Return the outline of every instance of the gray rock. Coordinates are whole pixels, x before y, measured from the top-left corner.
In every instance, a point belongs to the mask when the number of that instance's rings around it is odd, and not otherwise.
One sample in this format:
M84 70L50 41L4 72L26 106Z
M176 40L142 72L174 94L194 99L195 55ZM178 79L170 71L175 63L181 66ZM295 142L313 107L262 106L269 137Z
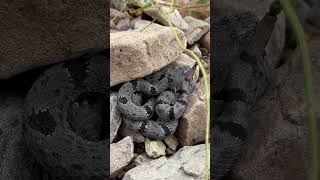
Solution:
M128 165L134 156L134 149L133 138L129 136L116 143L111 144L110 147L110 172L111 176L116 176L118 172L119 172Z
M191 45L195 43L197 41L205 34L209 31L210 27L210 24L209 24L204 21L194 18L190 16L188 16L183 19L189 24L189 28L186 33L187 35L186 34L188 44Z
M158 179L167 180L173 180L180 179L187 180L204 179L205 171L205 146L202 144L195 146L187 146L180 149L175 155L168 159L166 157L162 157L145 164L136 167L128 171L123 178L123 180L154 180Z
M181 55L182 51L175 39L169 27L150 27L141 32L137 31L130 31L111 33L110 38L111 45L110 54L111 59L110 64L110 85L112 86L151 74L176 60ZM186 40L183 32L175 28L179 37L182 41L182 44L186 46Z
M108 32L106 22L108 22L107 16L109 13L109 8L106 8L109 2L104 0L90 1L83 1L80 3L76 0L71 0L66 2L62 1L54 1L50 2L38 0L32 1L15 1L13 2L1 1L0 4L1 9L0 14L1 29L0 27L0 79L4 79L9 78L17 74L34 68L59 62L78 57L87 53L90 54L107 49L109 46L109 36L105 34Z
M1 93L0 98L0 175L0 179L13 180L27 180L36 178L36 176L32 174L33 167L35 163L33 158L27 151L27 149L24 143L24 140L22 132L22 124L24 120L21 112L23 105L23 97L18 95L12 95L4 93Z
M149 157L153 158L157 158L161 156L163 156L167 153L165 153L166 147L164 143L162 141L158 140L150 140L147 138L145 142L145 151Z
M117 108L117 93L115 92L111 92L110 95L110 143L114 142L113 141L113 140L117 134L117 133L122 121L122 115L118 109Z
M189 49L191 50L200 58L202 58L202 53L198 45L199 44L195 44Z
M170 12L170 17L172 25L183 31L185 31L188 29L188 25L185 21L180 14L180 13L176 8L175 11L171 13ZM166 26L170 26L169 25L166 20L165 16L161 14L158 8L146 8L145 10L144 8L144 13L148 15L154 19L155 19L162 24ZM163 11L166 13L168 13L172 10L168 7L163 7Z

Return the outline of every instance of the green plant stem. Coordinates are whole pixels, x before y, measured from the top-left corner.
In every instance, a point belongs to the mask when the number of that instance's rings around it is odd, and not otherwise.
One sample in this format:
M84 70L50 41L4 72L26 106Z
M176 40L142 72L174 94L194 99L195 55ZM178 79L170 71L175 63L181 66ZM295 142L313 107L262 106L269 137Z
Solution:
M289 21L292 27L298 42L299 46L302 64L303 66L305 82L308 108L308 125L309 131L308 135L309 149L309 173L308 180L318 180L318 168L317 145L317 124L315 114L315 104L314 85L312 75L312 71L309 54L308 47L306 40L306 36L301 25L297 16L292 6L288 0L279 0L282 6L285 14Z
M160 12L166 16L166 19L168 23L171 28L172 34L173 34L181 49L195 60L199 66L200 71L204 79L205 93L205 98L206 96L205 103L205 110L206 116L205 121L206 123L205 134L205 180L209 180L209 144L210 124L210 98L209 85L206 72L198 56L192 51L184 47L171 22L171 19L169 15L163 11L163 10L159 5L158 9L159 7Z

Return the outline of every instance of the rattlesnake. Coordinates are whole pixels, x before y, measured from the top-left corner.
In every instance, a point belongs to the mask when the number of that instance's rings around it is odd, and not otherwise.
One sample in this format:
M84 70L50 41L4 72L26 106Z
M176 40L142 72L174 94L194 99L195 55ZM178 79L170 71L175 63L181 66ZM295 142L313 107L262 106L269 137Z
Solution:
M118 109L124 116L125 125L130 129L141 132L140 133L145 136L154 139L161 139L174 133L178 125L178 120L182 115L186 108L188 100L188 96L194 88L195 82L193 77L196 65L192 68L186 65L178 67L168 66L146 77L132 81L127 82L122 85L118 93ZM143 94L145 94L147 98L146 103L143 102Z
M277 14L281 12L280 4L276 1L271 6L269 13L259 22L254 14L248 13L225 17L215 17L212 22L213 32L213 74L212 78L213 100L213 121L211 129L212 154L211 159L211 166L213 173L213 179L218 180L228 173L235 161L239 158L241 147L245 141L247 136L247 122L248 114L262 95L266 88L270 77L270 67L266 59L264 59L265 47L270 37L277 19Z
M107 72L106 68L107 56L99 54L89 58L73 60L55 65L50 68L41 75L34 83L25 100L25 112L27 121L24 126L24 135L30 151L38 162L49 172L55 177L61 179L106 179L109 174L107 167L109 163L107 156L107 118L106 113L107 109Z

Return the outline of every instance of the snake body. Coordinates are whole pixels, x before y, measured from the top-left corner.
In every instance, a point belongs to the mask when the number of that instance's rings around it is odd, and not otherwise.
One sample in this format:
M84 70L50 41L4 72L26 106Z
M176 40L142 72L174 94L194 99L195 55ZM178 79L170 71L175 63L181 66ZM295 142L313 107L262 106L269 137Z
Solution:
M107 105L106 68L106 55L100 54L87 59L78 59L55 65L50 68L41 75L34 83L25 100L26 114L26 119L24 135L28 146L31 152L38 162L49 172L58 179L83 179L88 180L95 179L106 179L109 173L106 168L109 163L107 156L107 122L106 109Z
M144 136L154 139L161 139L174 133L178 125L178 120L182 115L186 108L189 94L192 92L195 83L192 77L194 70L188 66L175 67L168 66L144 78L138 79L133 81L127 82L120 87L118 94L118 109L124 116L124 120L125 124L129 129L140 132ZM147 99L145 103L143 101L143 95L145 95Z
M213 175L213 179L219 180L229 172L232 166L239 157L242 146L245 142L247 135L248 121L247 123L248 114L263 94L268 84L269 79L270 67L266 59L264 59L264 51L272 32L277 16L281 9L279 4L276 2L271 5L270 10L260 22L258 20L256 16L248 12L238 15L223 17L218 17L213 20L213 34L214 38L213 45L213 74L212 78L213 100L213 121L211 129L211 141L213 146L211 160Z

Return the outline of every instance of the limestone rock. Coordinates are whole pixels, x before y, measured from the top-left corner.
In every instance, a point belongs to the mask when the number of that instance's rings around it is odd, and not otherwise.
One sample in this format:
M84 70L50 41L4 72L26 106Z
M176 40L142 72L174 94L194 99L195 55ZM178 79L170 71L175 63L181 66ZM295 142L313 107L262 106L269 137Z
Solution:
M110 172L111 176L114 176L124 168L128 165L134 156L134 149L133 138L129 136L116 143L111 144L110 147Z
M166 147L165 145L162 141L158 140L150 140L147 138L145 142L145 150L148 156L154 158L159 158L157 157L164 156L165 154Z
M12 2L0 1L0 27L0 79L6 79L25 71L39 67L56 63L78 57L85 54L92 54L109 48L109 36L106 35L108 28L106 24L108 21L107 16L109 13L109 8L106 8L109 2L104 0L90 1L80 1L74 0L66 1L53 1L49 3L48 1L35 0L33 1L16 1Z
M187 146L182 148L173 156L168 159L166 157L162 157L145 164L136 167L128 171L123 178L123 180L154 180L158 179L167 180L173 180L180 179L187 180L204 179L205 173L205 148L204 144L194 146Z
M187 32L186 31L187 36L186 34L188 44L191 45L195 43L197 41L205 34L209 31L210 27L210 25L204 21L194 18L190 16L188 16L184 18L187 23L189 24L189 28Z
M176 60L180 55L182 51L171 32L170 27L158 27L154 28L150 27L141 32L139 31L130 31L111 33L110 36L111 47L110 52L110 85L112 86L151 74ZM183 32L177 29L176 29L179 37L184 45L186 45L186 41Z
M115 92L111 92L110 95L110 142L111 144L113 140L117 134L117 133L122 121L122 116L120 112L117 108L117 93Z
M171 22L173 26L178 28L179 29L183 31L185 31L188 29L188 25L185 21L180 14L180 13L176 8L175 11L170 14ZM160 12L158 8L146 8L145 10L144 8L144 13L148 15L154 19L155 19L162 24L166 26L169 26L165 18ZM171 11L170 7L163 7L163 11L167 13L168 13Z

